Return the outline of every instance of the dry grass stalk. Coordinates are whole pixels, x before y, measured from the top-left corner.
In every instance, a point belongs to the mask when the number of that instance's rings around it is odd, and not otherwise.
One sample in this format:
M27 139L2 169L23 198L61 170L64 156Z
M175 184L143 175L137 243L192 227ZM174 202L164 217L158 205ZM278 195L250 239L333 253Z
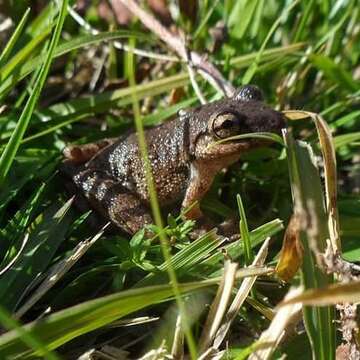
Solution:
M244 279L230 307L229 308L224 320L217 332L213 344L214 349L218 349L224 340L229 330L232 323L236 317L242 305L252 288L255 282L257 277L255 276ZM267 255L270 238L267 238L264 242L254 260L250 267L255 267L263 265L265 261Z

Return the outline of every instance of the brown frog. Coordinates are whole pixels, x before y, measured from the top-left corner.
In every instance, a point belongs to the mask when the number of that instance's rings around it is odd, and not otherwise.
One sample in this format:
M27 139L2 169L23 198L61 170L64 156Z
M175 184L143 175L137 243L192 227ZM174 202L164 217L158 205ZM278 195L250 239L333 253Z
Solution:
M187 208L197 202L185 216L190 219L199 219L204 218L198 203L209 189L216 174L222 169L238 161L242 154L255 147L264 145L263 141L251 139L215 144L218 140L235 135L253 132L272 132L279 133L285 124L283 115L264 104L261 91L255 86L248 85L240 88L232 97L213 102L187 111L181 111L178 117L153 128L146 130L145 135L158 198L161 208L181 202L182 208ZM64 151L65 159L62 169L71 179L93 208L123 231L132 234L148 224L152 223L143 161L140 154L136 132L116 139L107 139L94 144L67 147Z

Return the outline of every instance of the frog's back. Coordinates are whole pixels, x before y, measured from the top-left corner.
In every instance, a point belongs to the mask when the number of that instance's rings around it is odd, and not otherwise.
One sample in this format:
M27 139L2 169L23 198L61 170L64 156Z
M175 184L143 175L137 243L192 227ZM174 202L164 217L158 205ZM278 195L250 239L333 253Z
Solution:
M188 151L186 122L175 119L156 127L146 130L145 134L147 145L148 155L152 169L158 197L161 204L164 205L170 204L182 198L186 189L189 177ZM120 183L129 190L137 194L148 203L149 199L143 161L141 156L136 133L131 133L126 137L119 140L105 149L90 161L87 166L100 167L110 175L115 180Z

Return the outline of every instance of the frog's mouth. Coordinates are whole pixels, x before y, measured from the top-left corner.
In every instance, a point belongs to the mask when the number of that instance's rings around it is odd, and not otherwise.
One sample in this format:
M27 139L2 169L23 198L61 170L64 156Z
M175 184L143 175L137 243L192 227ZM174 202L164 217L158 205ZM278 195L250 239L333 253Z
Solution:
M238 135L222 139L208 142L205 146L204 139L199 139L197 146L197 158L216 159L225 158L229 156L238 156L248 151L256 148L270 145L273 143L280 143L283 147L283 140L278 134L264 132L260 133L250 133Z
M255 140L247 138L244 138L232 140L225 139L217 140L207 135L208 136L203 136L198 139L195 145L195 149L194 154L196 159L218 159L226 157L235 155L236 156L249 150L255 147L261 146L264 140Z
M283 141L281 137L277 134L272 132L257 132L255 133L248 133L231 136L226 138L220 139L214 142L211 146L215 146L221 144L231 143L238 144L246 144L250 143L253 146L267 144L273 142L279 143L279 144L283 145Z

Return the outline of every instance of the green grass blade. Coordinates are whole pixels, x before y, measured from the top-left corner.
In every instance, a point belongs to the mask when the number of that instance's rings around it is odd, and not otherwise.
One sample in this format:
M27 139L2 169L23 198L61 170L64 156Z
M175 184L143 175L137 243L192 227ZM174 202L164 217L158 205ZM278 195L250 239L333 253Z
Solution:
M237 201L240 217L240 229L241 239L243 240L245 253L244 251L245 260L245 264L248 266L252 263L254 258L254 254L251 247L251 243L249 231L244 207L242 201L241 197L238 193L237 197Z
M132 102L131 95L132 91L136 92L138 100L140 100L148 96L154 96L170 90L174 88L188 84L188 73L181 73L176 75L166 77L158 80L150 81L148 83L136 85L133 90L129 87L122 89L111 91L81 99L72 100L65 103L61 103L50 106L47 110L43 112L44 116L52 117L61 116L66 116L85 113L98 113L106 111L112 106L118 107L131 104Z
M296 30L293 40L295 43L299 41L303 36L305 32L304 30L308 21L312 14L314 14L314 10L313 9L316 5L314 0L310 0L307 4L303 3L306 4L305 9L302 13L301 16L301 20Z
M263 62L267 62L278 58L282 58L286 56L293 55L300 51L304 47L304 43L295 43L297 44L292 44L280 47L276 47L269 49L263 50L260 58L259 59L259 64ZM237 68L237 69L246 67L250 65L259 55L261 51L251 53L239 56L233 57L229 60L229 64L233 67Z
M332 122L331 123L331 128L336 129L339 127L344 126L344 127L349 126L353 126L357 120L358 119L360 119L360 110L355 110L357 111L350 112L350 113L343 116Z
M210 145L209 147L215 146L219 144L224 143L231 141L237 140L248 139L248 138L253 139L257 139L271 141L276 142L283 146L283 141L280 136L274 133L266 132L258 132L256 133L250 133L232 136L227 138L225 138L215 142L215 143Z
M346 134L342 135L339 135L335 137L334 138L334 145L336 149L346 145L350 145L350 144L359 140L360 140L360 132L355 132Z
M51 63L54 51L60 37L63 24L66 16L67 0L63 0L61 10L57 20L56 27L48 49L45 61L35 85L31 95L24 108L13 133L0 158L0 186L2 185L12 164L25 132L28 126L31 117L39 98L42 89L45 83L46 79Z
M35 134L25 138L21 141L21 144L23 144L34 140L47 135L57 130L76 122L78 122L82 120L87 117L91 116L93 114L88 114L84 113L86 114L81 114L77 116L73 116L69 119L59 119L62 121L57 121L57 124L54 125Z
M299 216L301 225L300 236L304 249L302 272L302 279L305 289L309 289L318 288L326 286L332 282L332 276L325 273L318 264L319 254L325 252L326 241L329 237L329 230L327 226L327 218L325 210L325 203L319 173L315 163L314 156L309 145L302 142L295 142L288 132L285 137L289 167L291 185L294 202L295 215ZM335 315L334 308L329 306L324 308L312 307L305 307L303 310L305 325L310 342L312 346L313 355L314 359L327 360L335 359Z
M341 64L338 64L328 57L324 55L317 55L313 54L309 56L309 58L313 65L324 72L325 76L329 78L333 82L347 89L351 92L357 92L360 88L360 82L353 79L352 74L345 69Z
M29 58L29 57L35 50L48 36L52 30L52 26L48 26L48 28L43 32L26 44L27 45L14 55L0 70L0 78L2 82L12 74L17 67Z
M157 125L161 123L165 120L171 117L176 114L179 110L189 108L189 106L194 104L197 100L197 98L193 97L189 99L188 99L167 107L159 109L154 113L151 113L143 117L143 121L144 125L148 126L153 125Z
M100 33L96 35L83 35L59 44L54 52L53 57L58 57L67 54L72 51L88 46L97 44L104 41L109 41L124 38L134 37L143 39L148 41L149 37L144 34L132 31L122 30L117 31ZM36 56L36 57L28 61L20 68L16 74L16 76L5 79L0 86L0 99L18 82L24 78L38 67L43 62L43 58L40 56Z
M153 174L150 161L148 155L147 147L143 125L141 118L137 94L135 88L134 54L130 51L127 58L128 62L128 71L132 101L135 118L135 125L138 137L138 142L146 178L147 190L149 194L152 213L155 224L161 230L159 236L161 248L164 259L167 263L167 272L174 291L176 301L179 311L181 317L181 321L185 335L191 358L194 360L197 358L197 351L196 344L193 337L190 325L190 320L180 293L176 272L172 264L171 253L169 242L163 228L160 206L157 196ZM134 40L131 44L133 45Z
M23 329L29 332L36 337L51 350L81 335L102 327L127 315L151 305L172 298L174 294L172 285L159 285L154 286L123 291L115 294L88 301L53 314L39 322L36 321L23 327ZM34 351L22 342L15 330L0 336L0 358L13 357L18 356L22 359L27 359L34 355ZM214 278L214 279L189 283L179 284L179 289L182 294L190 292L218 284L221 278ZM269 268L255 268L251 269L242 269L237 272L237 278L249 276L255 276L269 273ZM36 354L41 356L41 351Z
M9 252L10 248L14 247L19 250L25 231L26 227L29 225L29 221L40 204L41 197L45 188L43 183L35 192L31 199L20 208L3 229L1 229L0 244L0 257L3 257L4 253ZM6 262L6 259L2 260Z
M355 10L356 5L353 5L357 2L355 1L350 1L350 6L347 6L345 11L344 11L342 16L338 21L337 23L331 25L331 28L327 31L325 33L317 42L315 48L316 50L320 48L328 41L336 35L344 25L345 24L350 21L349 19L354 13L356 16L356 8Z
M192 37L193 41L198 37L205 28L206 24L208 23L209 19L214 11L219 2L219 0L215 0L210 8L204 16L201 22L195 31Z
M60 358L54 353L49 351L47 347L40 341L30 332L25 331L23 327L15 320L11 316L7 311L0 306L0 323L8 330L14 329L14 331L17 335L20 341L25 345L25 344L30 348L35 351L39 351L43 354L43 358L49 360L59 360Z
M267 35L260 48L259 52L258 52L254 61L245 73L242 80L242 84L247 84L251 81L258 69L259 63L265 49L265 48L271 37L280 24L283 18L288 15L289 12L298 4L299 0L295 0L286 7L282 13L277 19L272 26Z
M55 4L48 2L48 4L44 6L40 12L32 22L30 23L25 32L26 35L32 38L37 36L41 33L47 28L50 23L52 23L55 18L58 14L60 9L56 6L52 6Z
M73 39L69 41L63 42L59 44L55 51L54 56L55 57L61 56L72 51L88 46L97 44L101 42L114 40L123 38L135 38L143 40L148 42L152 39L148 35L143 33L127 30L116 30L118 31L104 32L94 35L83 35Z
M194 265L198 264L207 257L224 242L224 238L222 239L214 234L214 230L200 237L171 257L171 265L181 278L181 274L186 274ZM158 267L161 272L151 273L135 285L136 288L141 287L158 284L162 283L167 280L164 275L168 268L168 262L165 262Z
M274 235L283 229L283 223L278 219L276 219L258 227L250 232L251 247L253 248L257 246L263 242L266 238ZM244 243L241 238L240 240L236 241L224 246L224 250L233 261L237 260L240 256L244 255ZM206 266L211 268L220 263L224 261L224 256L222 252L217 252L203 261L201 265Z
M228 24L231 32L232 36L238 39L242 39L244 35L248 29L249 25L251 25L254 18L254 13L258 6L259 0L248 0L246 1L237 1L234 6L229 16ZM241 21L238 20L241 19Z
M21 143L26 143L47 135L55 131L73 123L78 122L92 115L91 113L83 113L85 114L67 116L58 118L48 122L50 126L42 131L30 136L23 139ZM156 125L162 122L166 119L176 114L178 110L185 108L192 104L196 101L196 98L191 98L180 103L157 111L148 115L143 117L143 124L146 126L151 126Z
M66 215L72 203L72 198L59 209L54 205L48 209L36 219L32 225L28 240L21 255L10 269L0 277L0 304L11 310L15 310L20 298L28 288L31 283L44 271L51 261L60 244L64 241L67 230L70 225L70 218Z
M19 37L22 32L25 25L28 19L30 12L30 8L27 8L22 18L16 28L10 39L8 41L0 56L0 70L3 65L5 61L6 61L12 50Z

